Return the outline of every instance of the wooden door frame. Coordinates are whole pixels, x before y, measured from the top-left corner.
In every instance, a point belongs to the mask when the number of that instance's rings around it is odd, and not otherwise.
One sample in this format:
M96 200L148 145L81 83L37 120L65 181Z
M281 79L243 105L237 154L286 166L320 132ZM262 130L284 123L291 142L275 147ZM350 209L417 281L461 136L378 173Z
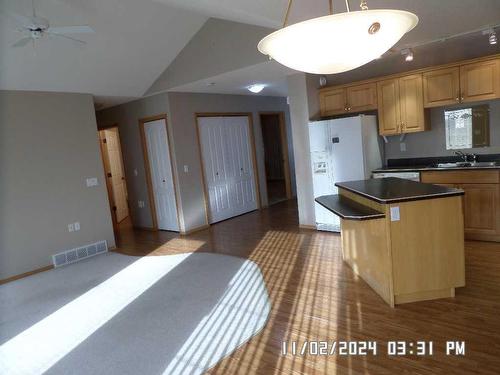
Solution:
M261 197L260 184L256 154L256 151L253 121L253 114L250 112L213 112L215 113L207 112L195 112L195 124L201 170L201 180L203 188L204 196L206 220L208 225L211 225L210 220L211 218L208 197L208 191L205 173L205 167L203 159L201 143L199 118L208 117L247 117L248 119L249 140L250 144L252 163L252 168L254 176L254 184L256 192L257 209L262 210Z
M138 120L145 171L147 188L153 227L152 228L153 230L158 231L158 222L156 208L156 199L153 190L150 163L148 153L148 148L145 135L145 124L151 122L159 120L164 120L165 124L168 150L170 159L170 164L172 176L172 181L174 189L174 196L177 214L177 220L179 231L181 234L180 211L177 187L177 181L173 156L172 151L172 145L167 118L167 114L158 114L160 115L149 116Z
M285 180L286 194L287 199L292 199L291 179L289 157L288 141L286 125L285 118L285 113L282 111L269 111L264 112L259 112L259 118L261 129L262 131L262 116L269 115L279 115L280 136L281 144L282 148ZM267 186L267 173L266 176L266 188ZM265 167L265 162L264 165L264 172L266 172ZM269 200L269 192L268 194L268 202Z

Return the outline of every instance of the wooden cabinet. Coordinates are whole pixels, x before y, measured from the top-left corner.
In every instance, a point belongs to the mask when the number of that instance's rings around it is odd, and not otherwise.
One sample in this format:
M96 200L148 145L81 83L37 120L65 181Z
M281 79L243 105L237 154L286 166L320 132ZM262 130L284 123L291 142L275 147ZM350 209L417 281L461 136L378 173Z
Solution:
M416 74L378 82L377 89L379 116L379 135L390 135L428 130L424 115L423 98L422 75Z
M467 102L496 99L500 97L500 59L487 61L476 63L468 64L460 66L460 70L461 102Z
M418 132L427 130L426 125L430 124L425 121L423 102L423 94L422 75L417 74L415 75L411 75L399 78L401 124L403 133Z
M423 73L424 101L424 108L450 105L460 103L488 100L500 98L500 58L491 60L462 65L454 67L434 70Z
M347 104L347 112L359 112L377 109L377 88L376 83L372 83L368 84L352 86L346 88Z
M461 188L465 192L463 200L464 216L464 225L465 235L467 239L492 241L500 242L500 172L496 170L480 170L472 171L463 170L459 171L437 171L421 172L421 178L422 182L433 183L444 186Z
M451 67L453 68L439 69L423 73L424 108L434 107L455 104L460 102L460 71L459 67Z
M466 184L459 184L458 187L464 190L464 222L466 234L485 234L494 235L499 233L499 184L472 184L468 183Z
M339 89L335 89L327 90L320 92L320 108L321 116L330 116L346 112L346 90L343 88Z
M320 108L321 116L329 116L348 113L353 113L373 110L377 108L376 83L369 84L357 85L338 88L320 90Z
M399 88L398 79L388 80L377 82L378 111L379 119L379 135L390 135L399 134L400 132L401 117L399 101Z

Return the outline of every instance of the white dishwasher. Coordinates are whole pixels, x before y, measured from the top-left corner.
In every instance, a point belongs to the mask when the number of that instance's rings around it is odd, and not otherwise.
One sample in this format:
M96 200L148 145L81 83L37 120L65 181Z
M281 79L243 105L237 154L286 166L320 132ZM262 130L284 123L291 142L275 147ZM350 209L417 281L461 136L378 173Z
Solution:
M376 172L372 173L372 178L380 178L393 177L415 181L420 182L420 173L418 172Z

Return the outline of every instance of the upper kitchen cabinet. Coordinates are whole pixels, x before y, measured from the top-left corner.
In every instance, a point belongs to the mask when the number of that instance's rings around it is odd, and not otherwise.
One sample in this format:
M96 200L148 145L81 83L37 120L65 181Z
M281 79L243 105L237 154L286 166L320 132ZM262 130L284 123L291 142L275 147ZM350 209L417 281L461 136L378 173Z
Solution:
M399 78L400 103L401 119L401 129L402 133L418 132L427 130L429 122L427 122L424 115L423 96L423 80L421 74L416 74Z
M500 59L494 59L492 60L482 61L448 68L431 70L423 73L424 101L424 107L428 108L455 104L460 103L495 99L500 98Z
M359 112L372 110L377 109L377 88L376 83L370 83L368 84L350 86L346 88L347 103L347 112Z
M455 104L460 102L460 71L459 67L451 67L453 68L439 69L430 71L423 73L424 107L428 108Z
M379 125L379 134L384 136L405 133L425 131L427 127L424 114L422 78L422 74L415 74L378 82L377 86Z
M339 89L329 89L320 91L320 108L321 116L330 116L346 112L346 91L343 87Z
M401 116L399 100L399 86L398 79L391 79L389 80L381 81L377 83L378 110L379 124L379 135L392 135L400 133Z
M461 95L460 100L463 102L467 102L496 99L500 97L500 59L468 64L460 66L460 77Z
M341 114L361 112L372 110L376 110L377 106L376 83L370 83L368 84L356 85L338 88L334 88L322 89L320 92L320 106L321 116L329 116Z

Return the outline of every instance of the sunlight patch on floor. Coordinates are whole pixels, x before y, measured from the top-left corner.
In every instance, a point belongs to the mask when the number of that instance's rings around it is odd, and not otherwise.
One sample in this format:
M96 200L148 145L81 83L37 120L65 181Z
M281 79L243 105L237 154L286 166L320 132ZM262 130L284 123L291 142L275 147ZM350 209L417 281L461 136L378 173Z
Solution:
M191 253L161 257L144 257L128 266L110 278L69 303L0 346L0 374L36 374L43 373L71 351L159 280L171 271L188 257Z

